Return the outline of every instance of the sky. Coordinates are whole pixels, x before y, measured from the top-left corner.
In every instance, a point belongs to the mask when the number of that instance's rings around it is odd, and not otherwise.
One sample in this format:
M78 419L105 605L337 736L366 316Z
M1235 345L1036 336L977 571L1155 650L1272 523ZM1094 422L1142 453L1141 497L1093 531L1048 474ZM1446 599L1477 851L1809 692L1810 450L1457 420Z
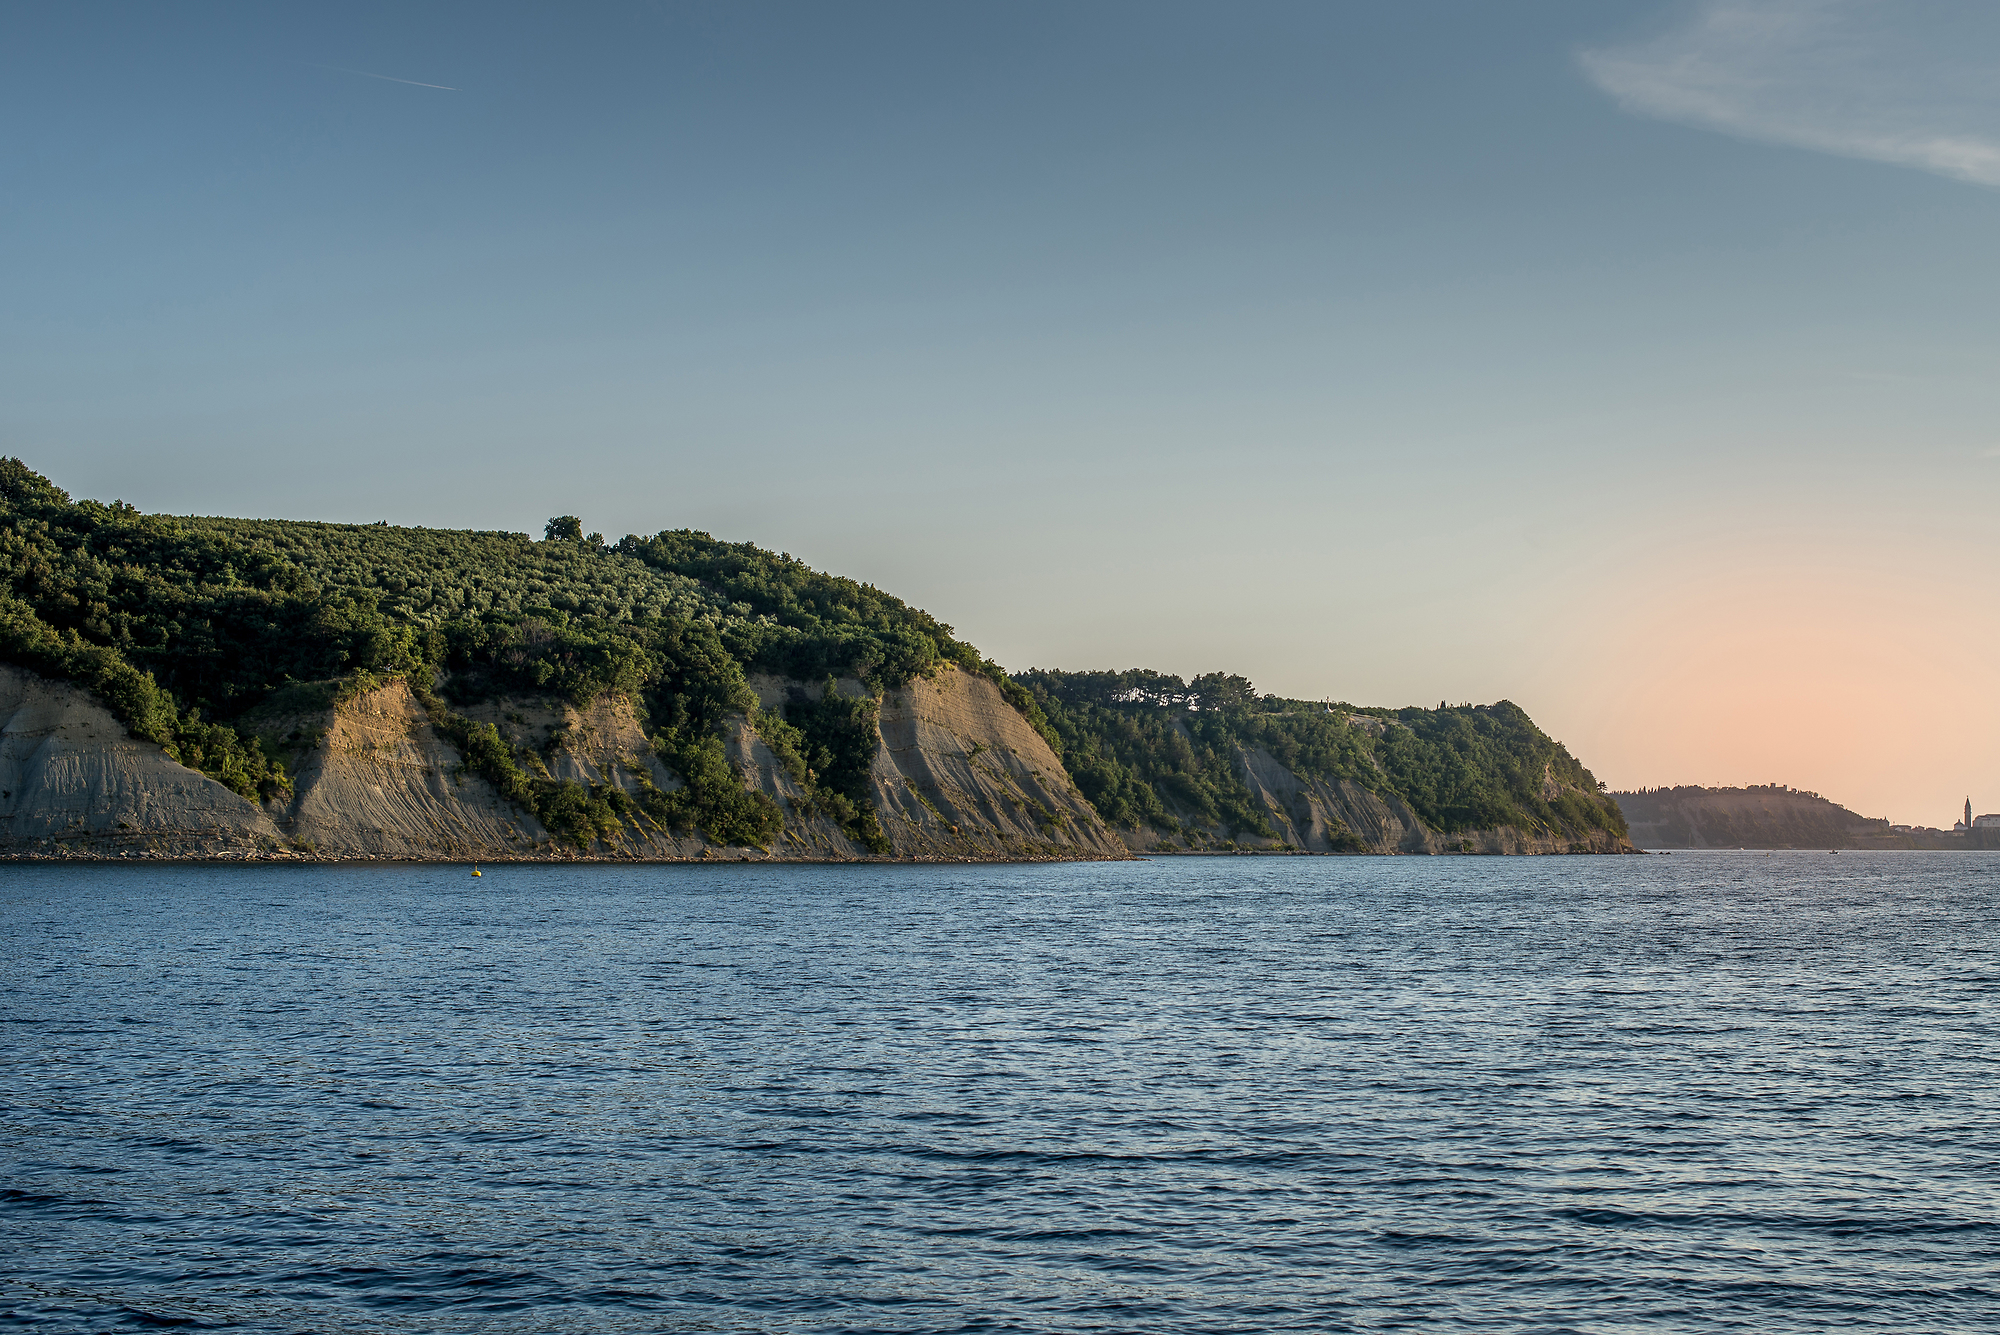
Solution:
M1243 672L1267 692L1389 706L1513 699L1613 787L1786 782L1894 821L1949 825L1963 800L2000 812L2000 633L1991 592L2000 455L2000 5L1914 0L940 4L24 5L0 48L0 444L74 493L164 511L533 531L563 512L612 537L687 526L789 552L925 606L1005 666Z

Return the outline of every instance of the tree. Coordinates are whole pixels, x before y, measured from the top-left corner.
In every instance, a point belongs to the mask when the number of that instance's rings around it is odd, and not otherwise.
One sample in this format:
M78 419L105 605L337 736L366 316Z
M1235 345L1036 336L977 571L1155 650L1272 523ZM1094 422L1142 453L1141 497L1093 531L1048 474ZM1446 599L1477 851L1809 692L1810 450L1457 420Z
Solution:
M1199 675L1189 683L1189 693L1198 709L1210 711L1234 708L1245 708L1256 702L1257 695L1251 682L1239 675L1216 672Z
M549 519L545 528L545 541L555 542L560 541L581 542L585 539L581 518L573 515L565 515Z

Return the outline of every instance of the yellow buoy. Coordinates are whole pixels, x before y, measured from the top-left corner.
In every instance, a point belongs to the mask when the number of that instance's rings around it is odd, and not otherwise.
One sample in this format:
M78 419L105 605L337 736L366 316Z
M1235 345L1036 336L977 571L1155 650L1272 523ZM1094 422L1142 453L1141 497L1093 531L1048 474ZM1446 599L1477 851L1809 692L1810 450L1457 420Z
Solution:
M478 877L482 876L481 871L475 866L471 873L473 877Z

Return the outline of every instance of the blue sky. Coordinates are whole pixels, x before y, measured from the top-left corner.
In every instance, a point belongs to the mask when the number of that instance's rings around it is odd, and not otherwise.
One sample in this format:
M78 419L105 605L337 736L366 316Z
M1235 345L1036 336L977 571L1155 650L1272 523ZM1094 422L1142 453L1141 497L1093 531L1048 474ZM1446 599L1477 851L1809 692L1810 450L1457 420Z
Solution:
M1177 5L51 6L14 14L0 61L0 442L77 493L169 510L532 530L563 511L610 535L688 525L790 551L924 604L1009 666L1225 668L1286 694L1392 704L1513 697L1615 784L1790 781L1898 819L1929 820L1983 782L2000 809L2000 654L1978 591L1992 563L2000 161L2000 10L1939 3L1402 3Z

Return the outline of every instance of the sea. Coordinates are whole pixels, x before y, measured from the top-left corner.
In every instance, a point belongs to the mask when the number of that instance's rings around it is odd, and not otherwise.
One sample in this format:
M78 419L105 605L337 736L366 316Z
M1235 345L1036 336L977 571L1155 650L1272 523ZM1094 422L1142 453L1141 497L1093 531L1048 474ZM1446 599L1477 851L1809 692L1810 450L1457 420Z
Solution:
M1064 865L504 865L146 866L12 863L0 872L0 1326L60 1331L537 1332L1996 1331L2000 1319L2000 854L1730 851L1632 857L1207 857Z

